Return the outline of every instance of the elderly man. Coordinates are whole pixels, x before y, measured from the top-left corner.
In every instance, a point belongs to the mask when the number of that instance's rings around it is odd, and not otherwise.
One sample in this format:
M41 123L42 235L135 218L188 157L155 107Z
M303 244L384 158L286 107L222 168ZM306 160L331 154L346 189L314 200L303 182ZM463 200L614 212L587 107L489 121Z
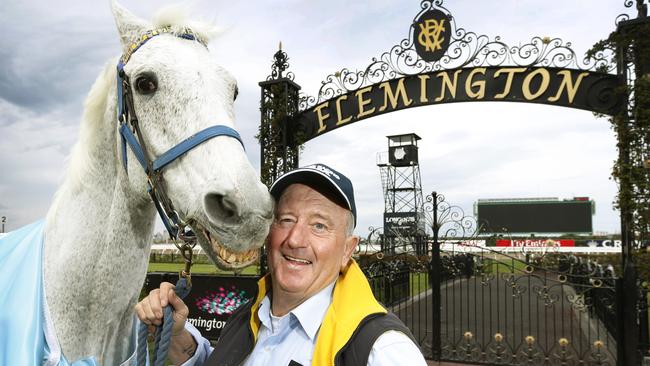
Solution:
M276 201L275 219L270 230L267 246L270 273L258 281L259 290L255 300L240 307L231 317L214 349L186 320L188 309L174 293L172 284L164 283L136 306L136 311L140 319L147 324L159 324L162 317L162 306L173 305L175 322L169 356L175 364L198 365L379 365L427 365L410 332L398 318L384 309L374 297L367 281L357 264L351 257L360 239L352 234L356 223L356 209L352 184L344 175L323 164L316 164L292 171L280 177L269 189Z

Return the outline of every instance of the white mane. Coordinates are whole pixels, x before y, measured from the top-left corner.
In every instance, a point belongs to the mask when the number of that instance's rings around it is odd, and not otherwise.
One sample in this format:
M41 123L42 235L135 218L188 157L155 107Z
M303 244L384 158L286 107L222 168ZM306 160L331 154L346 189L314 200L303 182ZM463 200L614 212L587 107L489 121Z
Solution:
M57 214L61 197L65 195L64 189L75 191L81 189L88 189L94 180L93 177L99 176L98 160L92 156L91 148L99 145L100 140L104 137L101 132L101 128L117 128L110 126L103 126L110 91L115 89L111 87L111 83L115 83L117 57L106 64L92 86L90 91L86 98L78 138L67 159L65 180L55 194L49 211L47 215L47 221Z
M156 28L167 26L171 26L175 34L176 33L183 33L184 28L189 28L197 35L199 39L203 40L206 44L222 32L222 29L210 23L198 21L189 20L189 11L187 7L180 4L172 4L164 7L157 11L152 20L153 27Z
M96 159L93 159L89 150L91 148L98 145L98 140L103 137L100 130L104 121L110 91L115 89L110 87L113 82L115 84L117 57L106 64L92 86L84 104L84 110L77 143L75 144L69 157L66 176L71 187L78 187L86 182L93 181L87 177L92 177L97 175Z

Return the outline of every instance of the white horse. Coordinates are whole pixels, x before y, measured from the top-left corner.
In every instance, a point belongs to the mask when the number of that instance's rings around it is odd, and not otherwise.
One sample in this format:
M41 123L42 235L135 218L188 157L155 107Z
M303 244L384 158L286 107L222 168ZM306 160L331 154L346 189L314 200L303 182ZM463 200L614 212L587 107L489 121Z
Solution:
M72 153L66 177L46 217L43 232L43 273L46 302L61 352L70 363L93 355L101 365L116 365L124 361L132 350L133 309L146 275L156 211L148 192L148 178L131 148L126 148L128 166L123 167L116 79L117 59L109 62L94 84L87 98L78 142ZM137 116L142 139L151 161L191 135L214 125L234 126L233 104L237 91L235 79L224 69L215 63L211 54L202 42L207 42L212 32L209 26L187 22L174 11L162 11L152 24L139 19L114 2L112 6L124 53L129 57L124 66L124 78L129 79L132 96L131 114ZM263 244L272 216L272 200L250 164L239 141L229 136L218 136L199 145L168 165L164 170L162 185L182 220L189 223L206 253L222 268L244 267L256 260L256 250ZM163 29L131 54L131 49L147 31Z

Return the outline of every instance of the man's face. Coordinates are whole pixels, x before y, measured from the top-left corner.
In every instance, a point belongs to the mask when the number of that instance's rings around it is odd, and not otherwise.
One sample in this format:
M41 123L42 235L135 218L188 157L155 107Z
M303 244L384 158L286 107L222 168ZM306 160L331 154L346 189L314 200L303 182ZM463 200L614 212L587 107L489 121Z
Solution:
M301 184L292 184L283 192L277 205L275 221L272 225L267 246L273 285L274 296L289 295L301 302L318 292L336 279L341 269L347 264L359 240L355 237L346 235L348 210L336 204L312 188Z

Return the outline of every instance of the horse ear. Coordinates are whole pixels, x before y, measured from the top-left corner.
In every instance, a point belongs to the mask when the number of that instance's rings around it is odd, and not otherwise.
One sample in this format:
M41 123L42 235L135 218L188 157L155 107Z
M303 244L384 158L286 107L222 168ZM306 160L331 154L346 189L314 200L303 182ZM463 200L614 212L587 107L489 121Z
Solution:
M134 40L151 27L147 22L135 16L128 10L119 4L118 4L116 0L111 0L111 5L113 14L120 37L122 47L126 50Z

